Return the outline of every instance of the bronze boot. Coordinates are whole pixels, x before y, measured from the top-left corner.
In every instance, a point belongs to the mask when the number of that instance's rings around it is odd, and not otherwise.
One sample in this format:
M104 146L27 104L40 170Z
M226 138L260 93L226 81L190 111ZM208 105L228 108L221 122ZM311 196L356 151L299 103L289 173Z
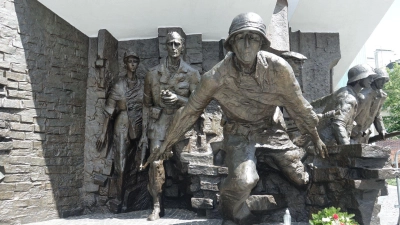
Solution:
M161 208L160 210L160 204L159 202L154 204L152 213L148 216L147 220L150 221L154 221L159 219L160 217Z

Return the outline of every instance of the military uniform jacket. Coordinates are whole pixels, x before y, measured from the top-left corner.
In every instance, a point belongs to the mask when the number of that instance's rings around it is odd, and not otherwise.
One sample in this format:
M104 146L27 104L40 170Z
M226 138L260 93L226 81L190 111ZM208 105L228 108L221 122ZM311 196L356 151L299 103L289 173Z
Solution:
M116 109L117 113L117 117L115 120L115 128L120 132L125 129L128 129L129 138L133 140L141 136L142 128L142 119L143 85L143 81L138 79L134 81L129 80L126 76L120 78L112 85L105 107L105 111L110 117Z
M166 65L166 58L160 64L150 70L145 77L144 92L144 105L150 109L150 116L148 130L148 138L153 139L164 140L166 130L171 122L175 111L183 105L177 104L168 107L162 102L161 95L161 90L168 90L187 99L194 90L200 79L200 75L198 71L190 67L186 62L181 59L179 67L174 74L170 72Z
M358 95L359 104L357 114L355 120L357 124L355 128L354 126L352 137L354 135L360 134L370 128L371 124L374 123L378 132L381 132L385 129L383 123L382 117L380 113L383 104L387 97L387 94L383 91L381 89L375 90L372 88L364 88Z

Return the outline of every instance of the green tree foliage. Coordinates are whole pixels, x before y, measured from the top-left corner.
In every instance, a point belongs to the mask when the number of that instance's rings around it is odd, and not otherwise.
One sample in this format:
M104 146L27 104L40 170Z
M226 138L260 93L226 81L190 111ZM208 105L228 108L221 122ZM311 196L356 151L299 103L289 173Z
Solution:
M388 132L396 131L400 131L400 65L394 63L394 66L392 70L388 70L390 81L385 84L384 90L388 95L383 107L383 110L388 112L389 115L383 117L385 126Z

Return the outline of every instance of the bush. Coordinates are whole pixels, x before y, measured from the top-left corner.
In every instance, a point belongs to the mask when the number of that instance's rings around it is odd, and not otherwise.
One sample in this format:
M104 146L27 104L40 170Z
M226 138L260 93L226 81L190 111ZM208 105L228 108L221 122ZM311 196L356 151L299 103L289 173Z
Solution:
M355 214L349 214L346 212L340 212L340 208L330 207L331 208L326 208L320 211L316 214L312 214L312 219L308 222L312 225L358 225L358 223L353 219L354 215Z

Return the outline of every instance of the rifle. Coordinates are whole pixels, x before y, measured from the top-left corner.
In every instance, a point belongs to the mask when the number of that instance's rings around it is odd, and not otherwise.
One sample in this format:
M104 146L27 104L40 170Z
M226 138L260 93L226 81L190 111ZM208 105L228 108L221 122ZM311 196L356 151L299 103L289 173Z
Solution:
M383 140L383 137L380 135L376 135L374 136L370 138L369 138L368 142L369 144L372 143ZM400 131L393 131L395 132L388 133L385 135L385 139L388 138L400 135Z

